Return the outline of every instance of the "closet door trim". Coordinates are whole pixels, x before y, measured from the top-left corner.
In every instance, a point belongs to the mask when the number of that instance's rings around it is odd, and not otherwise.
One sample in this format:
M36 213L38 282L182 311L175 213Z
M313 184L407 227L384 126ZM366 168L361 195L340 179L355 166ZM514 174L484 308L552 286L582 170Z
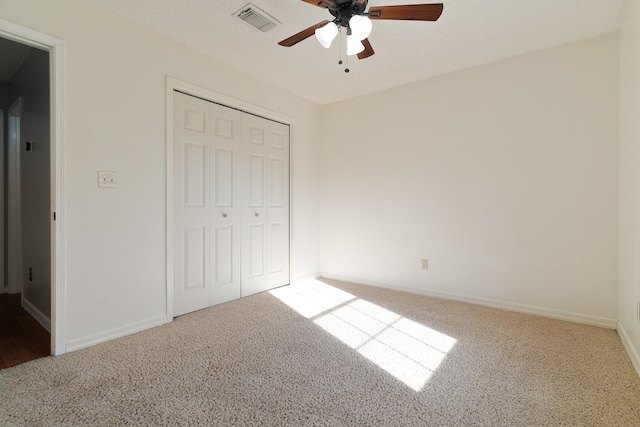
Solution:
M173 119L174 109L173 100L175 91L179 92L270 120L289 126L290 143L289 158L289 274L290 278L293 264L293 252L292 248L293 234L293 199L292 195L294 170L293 166L294 148L294 119L213 91L200 87L187 82L168 76L166 82L166 189L165 193L166 203L166 251L165 255L166 261L166 321L170 323L173 319L173 285L173 251L174 247L173 236L173 171L174 165L173 161L174 137Z

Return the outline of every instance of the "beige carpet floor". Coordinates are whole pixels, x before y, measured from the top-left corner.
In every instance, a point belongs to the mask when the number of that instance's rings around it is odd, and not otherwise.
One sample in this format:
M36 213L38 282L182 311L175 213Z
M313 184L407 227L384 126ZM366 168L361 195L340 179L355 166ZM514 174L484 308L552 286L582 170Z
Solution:
M640 426L640 382L616 332L612 330L323 279L268 292L179 317L170 324L59 357L48 357L0 371L0 426L199 426Z

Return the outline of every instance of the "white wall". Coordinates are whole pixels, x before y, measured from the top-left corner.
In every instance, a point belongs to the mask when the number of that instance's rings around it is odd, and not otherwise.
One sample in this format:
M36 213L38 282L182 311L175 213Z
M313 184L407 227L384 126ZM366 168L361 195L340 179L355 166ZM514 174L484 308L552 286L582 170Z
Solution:
M617 316L618 141L618 35L613 34L526 55L322 107L321 204L321 275L381 286L455 298L614 327ZM429 271L420 270L421 258L429 259Z
M10 104L14 103L18 98L22 98L21 133L21 172L22 250L23 254L21 291L24 304L28 305L28 309L46 324L50 323L51 305L50 225L51 221L50 202L50 127L49 104L49 53L36 49L32 49L10 81ZM27 140L33 143L33 150L25 153L24 144ZM33 271L29 280L29 267Z
M631 1L625 23L620 35L620 210L619 283L619 330L635 364L636 369L640 375L640 321L637 317L637 305L640 301L640 3Z
M315 202L317 189L315 159L318 107L293 95L265 84L148 30L79 0L0 0L0 18L64 40L66 49L66 240L67 244L66 273L66 342L69 348L75 348L162 322L165 316L165 180L165 85L167 75L295 119L293 155L293 216L292 250L295 254L292 278L317 274L318 228ZM97 186L98 170L118 171L119 186L118 190L100 190Z

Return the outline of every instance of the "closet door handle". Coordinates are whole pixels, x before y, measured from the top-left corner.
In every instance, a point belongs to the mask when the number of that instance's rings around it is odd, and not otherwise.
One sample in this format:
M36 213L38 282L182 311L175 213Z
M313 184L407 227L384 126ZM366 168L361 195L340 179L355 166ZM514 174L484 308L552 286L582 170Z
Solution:
M259 217L261 215L257 212L255 212L255 217Z
M222 215L223 218L227 218L228 214L225 212L223 212Z

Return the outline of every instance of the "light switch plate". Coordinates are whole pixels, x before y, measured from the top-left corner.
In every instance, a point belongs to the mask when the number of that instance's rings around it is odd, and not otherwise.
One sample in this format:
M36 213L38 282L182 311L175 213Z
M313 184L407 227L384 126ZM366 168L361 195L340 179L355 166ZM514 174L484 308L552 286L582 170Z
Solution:
M99 171L98 174L98 184L99 188L115 189L118 187L117 176L117 172Z

